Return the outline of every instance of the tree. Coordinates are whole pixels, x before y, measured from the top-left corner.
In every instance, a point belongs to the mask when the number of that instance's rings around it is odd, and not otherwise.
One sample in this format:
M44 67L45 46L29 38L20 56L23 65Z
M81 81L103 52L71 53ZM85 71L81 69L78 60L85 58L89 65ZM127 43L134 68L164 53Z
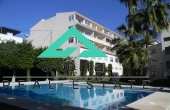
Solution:
M132 69L131 70L131 75L135 75L133 74L132 74L134 69L135 70L136 70L144 66L144 62L146 62L147 61L149 56L149 52L148 49L141 47L140 43L134 40L126 40L128 41L123 41L120 43L115 45L111 50L115 50L116 51L118 58L119 56L119 60L123 65L124 67Z
M119 2L123 4L127 7L128 7L128 9L129 13L132 11L130 10L137 6L137 2L140 0L118 0Z
M72 58L74 57L68 57L64 59L64 62L67 63L73 63L75 66L75 59ZM68 75L70 76L74 76L76 74L75 71L67 71ZM72 70L73 65L71 64L69 64L67 68L70 70Z
M137 11L134 13L129 13L126 18L128 25L133 26L133 29L139 33L141 33L141 37L150 36L154 37L159 36L162 31L162 30L170 28L169 27L169 23L170 25L169 19L169 15L170 3L163 2L163 0L139 0L142 2L137 6L139 7Z
M148 45L151 45L151 39L154 37L150 34L151 35L144 36L144 38L139 40L140 35L141 37L142 31L138 31L134 30L134 29L133 25L129 25L127 26L123 24L117 28L119 32L123 34L127 39L127 41L123 41L120 39L119 38L113 39L111 43L116 45L115 49L116 48L121 48L121 46L126 46L123 48L126 48L126 50L131 51L127 49L128 47L128 46L134 49L136 48L137 49L141 48L140 49L147 55L142 55L144 56L146 56L141 59L141 62L138 63L140 63L141 71L141 75L142 73L143 67L145 67L149 56L149 50L147 49L143 49L148 47ZM128 71L129 69L128 70L129 65L128 68L125 64L124 67L125 68L127 69L124 69ZM138 65L138 67L136 69L140 67ZM151 33L151 31L149 32ZM132 73L132 70L131 71Z
M108 64L108 73L110 77L112 74L112 64Z
M35 53L34 62L34 66L40 69L40 70L44 70L42 71L46 72L47 79L45 80L48 80L48 76L50 72L53 76L56 71L56 68L58 67L56 67L58 59L56 58L36 58L48 47L39 47L34 49Z
M83 64L84 62L85 65L82 67L81 76L86 76L88 69L87 64L86 66L86 63L89 64L88 60L81 60Z
M90 73L89 71L90 76L93 76L94 72L94 63L91 59L90 64Z
M33 68L34 64L33 66L35 55L35 53L34 48L31 42L25 41L21 43L18 43L17 46L17 52L16 56L18 59L16 63L17 63L19 69L23 69L26 70L27 76L27 81L31 81L30 74L30 69Z
M13 40L9 40L11 41L1 42L1 45L0 50L2 54L1 55L0 53L1 60L1 67L6 68L8 68L12 70L13 71L13 75L12 82L15 82L16 69L18 68L18 62L17 64L18 59L17 54L18 54L17 50L17 46L15 41Z

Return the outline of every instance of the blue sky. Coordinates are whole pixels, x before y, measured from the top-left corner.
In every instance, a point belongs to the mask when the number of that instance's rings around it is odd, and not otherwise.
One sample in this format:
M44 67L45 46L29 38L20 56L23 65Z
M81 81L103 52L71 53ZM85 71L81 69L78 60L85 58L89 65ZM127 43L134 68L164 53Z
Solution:
M125 23L125 16L127 15L128 11L126 7L122 4L121 4L116 0L0 0L0 26L5 26L11 28L18 29L24 33L29 33L29 29L40 20L49 18L53 16L58 12L63 12L76 11L85 16L108 28L116 32L116 28L123 23Z

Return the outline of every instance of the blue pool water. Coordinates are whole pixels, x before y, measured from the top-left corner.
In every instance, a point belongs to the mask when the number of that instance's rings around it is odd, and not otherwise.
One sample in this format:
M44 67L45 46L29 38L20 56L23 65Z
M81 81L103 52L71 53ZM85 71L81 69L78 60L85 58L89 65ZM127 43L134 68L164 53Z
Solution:
M137 100L153 93L155 91L148 91L150 90L143 91L145 90L139 91L140 90L120 89L114 89L110 87L108 87L104 89L101 87L93 87L93 89L87 89L86 86L76 86L76 88L79 87L79 89L72 89L72 85L63 85L62 83L59 83L55 84L51 84L51 87L55 89L51 90L50 90L48 84L40 84L41 88L40 90L37 86L33 90L33 85L27 85L21 86L21 88L25 88L25 90L20 90L18 89L18 85L14 86L13 89L0 89L0 93L3 93L21 97L28 98L41 101L54 103L62 105L66 105L73 106L90 109L99 110L111 110L120 108L125 106Z

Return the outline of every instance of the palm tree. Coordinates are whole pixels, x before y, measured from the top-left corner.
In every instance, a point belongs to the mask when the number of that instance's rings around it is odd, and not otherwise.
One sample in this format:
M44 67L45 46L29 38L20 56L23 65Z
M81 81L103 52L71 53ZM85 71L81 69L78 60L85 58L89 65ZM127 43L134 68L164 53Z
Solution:
M75 67L75 59L72 57L68 57L64 59L64 62L73 63L74 65ZM75 75L75 71L68 71L69 77L71 74L71 76ZM73 65L68 65L68 67L70 70L73 66Z
M126 69L127 68L131 68L131 74L134 69L136 70L144 66L145 63L148 58L149 53L148 49L144 48L143 45L148 43L144 40L146 39L139 40L135 40L139 37L140 37L141 33L139 33L135 30L133 25L129 25L127 26L123 24L117 28L118 31L124 35L127 39L127 41L124 41L119 38L116 38L111 41L112 44L115 45L111 50L115 50L120 61Z
M118 0L119 2L125 5L128 9L129 13L131 13L134 8L135 10L137 6L137 2L140 0Z
M169 28L169 24L170 24L168 17L169 17L169 12L168 12L170 8L170 4L168 3L163 2L163 0L142 0L142 4L144 4L138 9L139 10L135 12L137 13L129 13L126 18L128 25L134 26L135 31L136 31L142 35L145 36L149 36L151 34L150 32L152 31L152 36L156 37L157 36L163 31L161 30L167 29Z
M149 53L148 49L141 47L141 46L137 41L133 40L129 40L125 41L121 41L120 43L116 44L115 45L111 50L115 50L118 57L120 61L123 65L124 67L132 69L131 70L131 75L135 75L133 74L134 72L132 71L139 69L144 66L144 64L148 59ZM113 39L115 40L118 38Z

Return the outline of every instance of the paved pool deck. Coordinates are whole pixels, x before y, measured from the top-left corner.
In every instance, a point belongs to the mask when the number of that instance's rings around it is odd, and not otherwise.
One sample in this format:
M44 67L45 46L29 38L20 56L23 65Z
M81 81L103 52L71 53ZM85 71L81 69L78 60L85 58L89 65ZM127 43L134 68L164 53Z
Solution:
M129 107L129 110L133 109L131 110L170 110L170 93L164 92L156 92L152 94L143 98L132 103L128 105L127 106L127 110L128 110Z
M170 88L163 87L163 88L159 90L159 91L147 96L132 103L123 108L119 110L170 110ZM0 104L4 103L7 104L19 107L24 109L22 110L49 110L53 109L56 110L84 110L84 109L76 107L67 106L63 106L54 104L40 102L29 99L26 99L18 97L2 94L0 94ZM60 81L51 81L51 83L62 83L67 86L72 86L73 82L72 80L65 80ZM87 82L75 82L75 84L86 86L87 84ZM23 83L26 85L34 84L36 82L22 82L23 85ZM114 84L105 84L106 87L114 87ZM48 82L49 84L49 81L40 81L39 84L45 84ZM14 83L10 83L11 87L12 86L18 85L18 82ZM146 87L151 89L154 88L160 88L162 87L158 87L146 86ZM133 88L142 88L142 86L134 86L133 84ZM92 84L95 86L104 86L101 84ZM130 87L130 85L121 85L123 89L123 87ZM0 83L0 87L1 86L4 84Z

